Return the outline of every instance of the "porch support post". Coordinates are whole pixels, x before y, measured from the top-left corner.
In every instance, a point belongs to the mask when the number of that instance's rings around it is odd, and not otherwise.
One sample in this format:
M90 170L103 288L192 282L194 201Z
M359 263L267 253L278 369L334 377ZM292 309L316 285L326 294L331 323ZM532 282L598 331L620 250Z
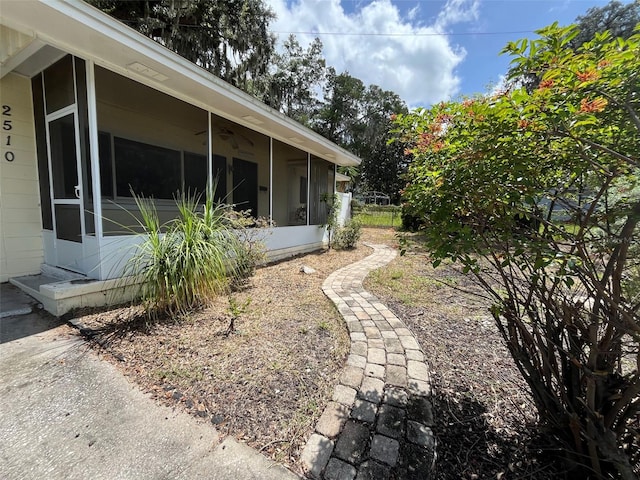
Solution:
M213 152L212 138L213 140L212 131L212 113L207 111L208 127L207 131L208 136L207 140L208 150L208 155L207 172L208 176L207 181L207 197L211 197L213 199Z
M273 138L269 136L269 227L273 226Z
M99 158L99 140L97 120L97 104L95 84L95 66L93 60L86 60L86 67L87 104L88 112L88 121L91 171L93 201L94 213L95 231L98 245L102 245L103 231L101 193L101 184ZM100 278L102 278L102 272L100 272Z
M311 178L311 154L307 151L307 199L306 206L307 210L306 215L307 225L310 225L310 212Z

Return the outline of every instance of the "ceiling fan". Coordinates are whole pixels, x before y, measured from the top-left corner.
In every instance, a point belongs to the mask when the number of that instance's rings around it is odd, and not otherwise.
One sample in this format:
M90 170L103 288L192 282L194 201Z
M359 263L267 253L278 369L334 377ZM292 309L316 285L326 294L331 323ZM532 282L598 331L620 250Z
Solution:
M222 140L229 143L234 150L239 150L240 146L247 146L253 149L254 145L254 142L244 135L236 132L226 127L222 126L214 126L213 129L214 133ZM205 130L198 132L194 135L200 135L205 134L208 132Z

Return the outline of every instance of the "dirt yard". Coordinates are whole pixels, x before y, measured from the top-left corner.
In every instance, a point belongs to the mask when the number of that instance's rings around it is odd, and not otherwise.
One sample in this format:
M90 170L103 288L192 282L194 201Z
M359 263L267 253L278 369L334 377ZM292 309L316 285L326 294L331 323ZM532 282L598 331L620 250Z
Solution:
M287 260L259 269L247 288L230 296L241 309L234 334L226 335L232 312L229 297L221 297L210 307L188 317L147 324L138 307L126 307L103 311L76 312L76 318L95 331L96 349L145 390L161 401L211 422L223 435L231 435L298 472L296 460L329 398L348 353L349 337L339 314L321 290L322 281L333 271L367 256L371 251L363 242L398 245L392 229L366 229L358 247L350 251L327 251ZM432 371L439 460L436 479L554 478L552 465L539 459L545 457L532 424L536 419L524 385L479 297L460 291L475 289L469 279L450 267L431 268L427 256L415 247L383 269L370 274L366 287L385 301L416 334L426 354ZM317 270L313 274L301 273L303 265Z
M563 478L549 450L548 443L534 426L537 416L525 382L521 377L488 311L489 304L471 278L450 265L442 264L436 269L432 268L428 255L420 249L418 237L409 236L407 253L383 268L371 273L364 286L390 307L416 335L425 352L432 376L435 427L434 432L438 440L438 458L435 479L526 479L547 480Z

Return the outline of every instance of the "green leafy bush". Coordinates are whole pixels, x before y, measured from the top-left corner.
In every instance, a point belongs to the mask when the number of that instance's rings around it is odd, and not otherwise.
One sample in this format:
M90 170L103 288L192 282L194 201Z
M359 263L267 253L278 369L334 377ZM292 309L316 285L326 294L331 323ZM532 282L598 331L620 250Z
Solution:
M355 247L361 235L362 222L358 216L356 216L347 221L343 227L338 228L334 234L333 243L334 248L339 249L349 249Z
M364 202L363 202L359 200L354 197L351 201L351 208L352 210L359 209L363 208L365 206Z
M421 219L423 236L435 265L449 259L474 276L494 305L489 310L529 389L547 436L566 459L567 478L636 479L640 476L640 308L638 252L640 233L640 208L638 140L640 132L640 25L629 39L614 38L607 32L597 33L592 40L573 50L571 43L578 33L575 27L551 26L537 32L540 38L509 43L504 51L512 56L512 86L494 94L444 103L397 118L400 139L411 144L412 159L403 196L410 214ZM537 77L537 87L529 90L518 80Z

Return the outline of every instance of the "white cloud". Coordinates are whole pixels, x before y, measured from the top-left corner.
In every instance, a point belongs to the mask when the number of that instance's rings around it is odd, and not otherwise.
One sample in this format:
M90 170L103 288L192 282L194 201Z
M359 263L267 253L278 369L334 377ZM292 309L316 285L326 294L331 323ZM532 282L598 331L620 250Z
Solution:
M310 32L296 35L303 47L314 38L313 32L337 32L362 33L367 35L319 35L324 45L323 53L328 65L332 66L339 72L347 71L367 84L375 84L397 93L411 106L426 105L450 98L459 92L460 80L455 70L467 54L463 48L452 43L448 36L435 34L444 32L455 23L474 21L478 18L478 0L448 0L431 25L420 24L420 7L411 8L404 18L397 7L389 0L375 0L365 3L357 3L354 12L346 12L339 0L266 0L278 17L272 24L272 30L279 33L280 40L286 39L288 32Z
M414 21L417 17L420 11L419 5L417 5L411 9L408 13L407 16L407 20L412 21Z
M479 16L479 0L449 0L445 5L438 15L435 26L439 30L444 31L450 26L456 23L475 21Z

